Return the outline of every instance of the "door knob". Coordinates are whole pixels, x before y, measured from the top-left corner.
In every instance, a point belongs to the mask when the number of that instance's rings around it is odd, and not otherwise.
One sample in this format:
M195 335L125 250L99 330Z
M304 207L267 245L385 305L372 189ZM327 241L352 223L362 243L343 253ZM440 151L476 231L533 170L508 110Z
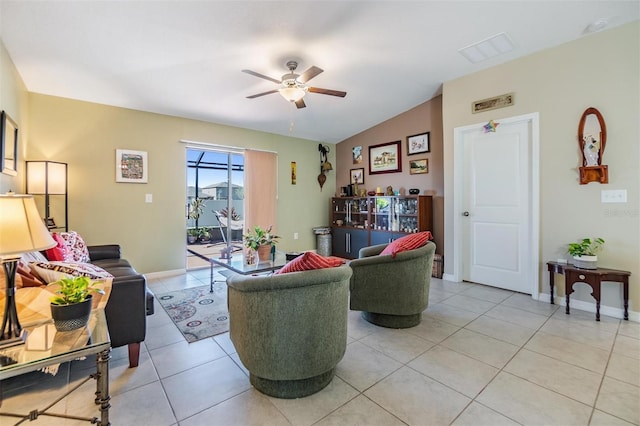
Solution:
M464 211L462 215L466 217L468 217L470 215L468 211Z

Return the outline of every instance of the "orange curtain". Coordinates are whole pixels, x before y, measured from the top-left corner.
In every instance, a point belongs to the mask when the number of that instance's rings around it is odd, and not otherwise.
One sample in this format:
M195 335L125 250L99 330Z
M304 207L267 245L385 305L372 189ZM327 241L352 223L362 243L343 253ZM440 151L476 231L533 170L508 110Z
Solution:
M245 191L245 228L252 229L257 225L264 229L273 224L273 232L277 231L276 215L277 195L277 154L263 151L246 150L244 153L245 161L244 173Z

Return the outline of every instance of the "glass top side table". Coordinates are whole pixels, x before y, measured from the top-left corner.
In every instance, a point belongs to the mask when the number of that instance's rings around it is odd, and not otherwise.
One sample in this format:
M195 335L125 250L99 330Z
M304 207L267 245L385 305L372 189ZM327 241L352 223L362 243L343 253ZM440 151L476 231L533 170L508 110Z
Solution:
M74 360L85 356L96 355L96 373L89 376L80 385L91 379L95 379L97 383L94 403L100 406L101 419L93 418L82 418L60 414L47 413L48 409L80 386L73 388L47 407L41 410L34 410L27 414L5 413L0 408L0 416L4 416L30 420L34 420L40 415L87 420L95 424L103 425L109 425L109 412L110 404L108 371L110 355L110 341L105 314L102 308L92 311L88 325L80 329L66 332L57 332L52 322L26 327L28 334L26 344L0 349L0 381L9 378L61 363ZM2 390L0 386L0 405L2 400Z

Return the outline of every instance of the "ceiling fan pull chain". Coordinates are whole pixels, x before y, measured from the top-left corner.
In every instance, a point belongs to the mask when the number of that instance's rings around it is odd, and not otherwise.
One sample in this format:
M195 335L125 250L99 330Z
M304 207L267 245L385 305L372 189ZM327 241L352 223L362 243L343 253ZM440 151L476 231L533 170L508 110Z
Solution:
M292 102L291 101L290 118L290 122L289 133L293 133L294 125L294 117L293 119L294 105L296 105Z

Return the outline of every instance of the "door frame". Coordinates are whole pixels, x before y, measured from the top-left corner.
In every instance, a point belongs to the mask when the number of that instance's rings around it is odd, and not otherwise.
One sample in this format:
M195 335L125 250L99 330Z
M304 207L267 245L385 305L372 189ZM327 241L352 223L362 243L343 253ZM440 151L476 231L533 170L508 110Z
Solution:
M539 147L540 143L539 130L539 112L493 120L498 123L503 124L525 121L529 122L531 126L531 134L530 145L527 150L530 167L529 181L531 188L529 203L531 208L530 222L527 226L530 243L529 247L530 259L528 267L530 274L528 282L532 298L537 300L539 296L539 280L540 214L539 210L540 202L539 188L540 178ZM465 172L464 167L464 143L463 136L467 131L482 130L486 123L478 123L454 128L454 143L453 163L454 168L453 185L454 189L453 212L453 272L452 281L461 283L464 274L463 228L462 216L465 196L464 191Z

